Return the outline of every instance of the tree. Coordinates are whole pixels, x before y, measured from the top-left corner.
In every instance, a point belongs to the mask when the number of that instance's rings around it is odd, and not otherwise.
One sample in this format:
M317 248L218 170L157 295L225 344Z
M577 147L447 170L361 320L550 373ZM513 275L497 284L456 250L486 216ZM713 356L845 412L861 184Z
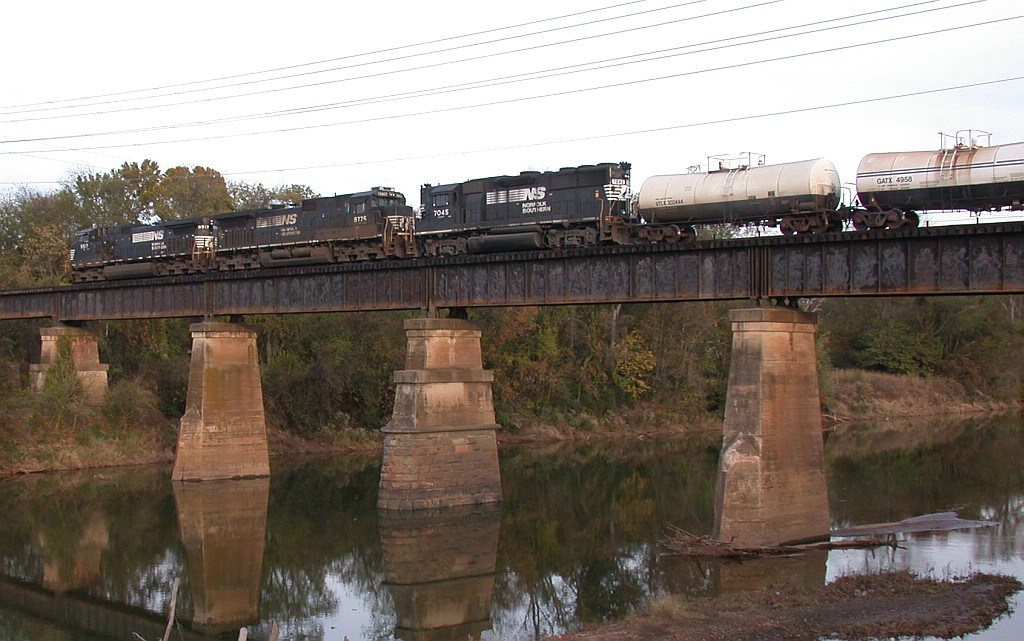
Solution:
M160 220L167 220L198 217L228 212L234 208L223 176L214 169L198 166L191 169L179 166L168 169L159 180L153 211Z
M156 204L159 198L161 174L158 163L145 159L142 163L124 163L119 169L100 174L88 173L77 177L72 188L78 199L79 205L86 219L99 226L128 223L149 224L157 219Z
M267 208L276 203L299 203L303 200L316 197L316 193L309 187L304 185L285 185L269 188L259 183L252 184L239 181L230 183L227 188L235 209L243 210Z
M42 194L29 190L24 190L0 204L0 285L10 288L57 284L62 282L67 268L69 244L78 228L84 224L72 194L65 189L51 194Z

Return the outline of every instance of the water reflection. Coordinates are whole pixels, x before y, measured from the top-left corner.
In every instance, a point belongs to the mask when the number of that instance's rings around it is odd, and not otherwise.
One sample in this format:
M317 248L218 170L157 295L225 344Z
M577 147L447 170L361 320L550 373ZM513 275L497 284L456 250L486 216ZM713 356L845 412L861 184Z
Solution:
M191 579L192 627L206 633L219 633L258 622L262 572L270 486L269 478L172 483L180 536L186 552L189 575Z
M1024 425L1019 418L998 421L838 430L826 440L826 464L833 526L896 520L927 512L955 509L965 518L996 520L999 528L910 537L899 550L834 552L740 563L666 557L660 544L674 526L698 535L711 533L719 436L704 439L504 450L500 456L506 497L502 506L413 515L378 513L379 458L343 456L278 466L269 482L171 485L167 468L13 478L0 481L0 573L31 591L59 594L60 604L90 604L93 621L129 613L119 624L130 633L82 632L84 623L60 617L55 601L32 617L0 589L0 639L129 639L131 630L155 639L173 578L180 578L179 615L206 628L185 638L208 637L221 629L247 625L250 639L267 639L270 619L282 625L282 639L302 640L531 639L623 616L653 595L671 593L695 598L799 585L819 585L841 573L907 567L939 574L975 569L1009 572L1024 578ZM1024 613L1011 620L1012 638L1021 638Z
M43 567L42 585L46 588L58 592L85 589L99 580L101 576L101 557L109 548L109 526L104 512L93 509L84 514L81 528L70 549L62 549L67 541L55 538L43 527L35 531L35 541Z
M396 623L393 636L404 641L450 641L480 638L482 632L491 628L490 610L496 575L495 569L501 518L500 504L411 512L381 512L380 533L385 565L385 585L394 602Z

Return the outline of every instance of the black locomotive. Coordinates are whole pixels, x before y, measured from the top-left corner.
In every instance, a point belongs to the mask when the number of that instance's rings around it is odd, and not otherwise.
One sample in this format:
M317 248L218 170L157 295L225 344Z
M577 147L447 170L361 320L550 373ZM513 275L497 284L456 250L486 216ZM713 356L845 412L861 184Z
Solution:
M72 279L76 282L286 266L412 256L417 254L413 234L413 211L402 194L392 189L378 187L366 192L305 200L299 205L225 213L207 217L167 221L155 225L99 227L81 231L72 246L70 260Z
M94 228L80 232L71 249L71 275L75 282L365 260L590 245L605 242L632 242L628 163L605 163L544 172L524 172L515 176L494 177L446 185L423 185L421 210L415 214L401 193L388 188L375 188L366 192L305 200L300 205L226 213L203 218L174 220L153 225Z

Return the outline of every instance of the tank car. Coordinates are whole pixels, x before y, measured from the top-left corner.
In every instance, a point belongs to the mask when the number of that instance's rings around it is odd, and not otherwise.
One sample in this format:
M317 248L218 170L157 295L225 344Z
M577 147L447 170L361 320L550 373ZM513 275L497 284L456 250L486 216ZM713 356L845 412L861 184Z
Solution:
M421 190L421 205L414 227L423 254L430 256L590 245L611 240L614 234L612 221L629 215L629 163L602 163L544 172L526 171L514 176L499 176L441 185L424 184Z
M971 141L935 151L876 153L866 155L859 163L856 180L857 197L865 211L854 215L854 226L858 229L877 227L880 219L902 219L913 224L917 222L917 212L929 210L952 210L987 211L1007 208L1020 210L1024 201L1024 146L1022 142L982 147Z
M652 176L644 182L638 194L637 207L640 216L649 223L669 223L687 225L686 235L693 238L692 225L731 223L759 223L777 225L784 234L841 230L842 223L836 211L841 199L841 184L834 165L826 159L817 159L780 164L715 169L709 172Z

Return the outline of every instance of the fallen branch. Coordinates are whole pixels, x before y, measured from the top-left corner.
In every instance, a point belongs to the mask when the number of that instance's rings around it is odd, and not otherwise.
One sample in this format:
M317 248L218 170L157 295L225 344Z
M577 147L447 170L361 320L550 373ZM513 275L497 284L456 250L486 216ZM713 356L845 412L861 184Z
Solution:
M161 641L168 641L175 622L176 601L178 592L180 585L180 578L175 578L173 582L171 596L168 608L168 621ZM136 641L146 641L146 639L137 633L132 632L132 638Z
M898 547L895 538L859 538L841 541L823 541L810 543L769 546L741 546L726 542L716 541L707 536L699 536L669 525L674 535L661 543L672 554L680 556L730 558L747 558L767 556L793 555L815 550L825 550L851 548Z

